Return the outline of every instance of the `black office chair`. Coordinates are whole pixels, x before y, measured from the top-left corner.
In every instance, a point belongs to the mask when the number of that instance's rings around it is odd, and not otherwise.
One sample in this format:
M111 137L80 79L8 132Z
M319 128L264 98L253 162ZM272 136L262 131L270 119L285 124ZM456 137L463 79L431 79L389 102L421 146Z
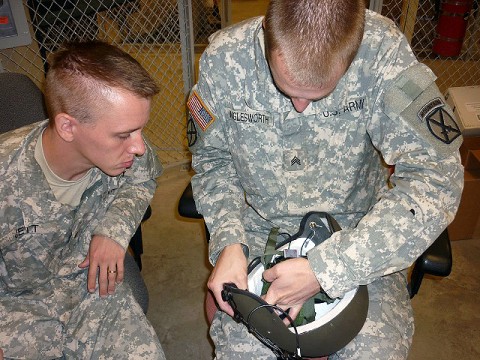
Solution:
M32 80L28 76L18 73L0 72L0 133L2 133L48 118L45 106L42 92ZM127 251L124 264L125 268L125 281L132 289L136 299L146 314L148 307L148 291L140 272L142 267L141 256L143 253L143 245L141 227L140 225L131 240L129 245L133 255ZM151 213L150 205L142 221L144 221L150 217Z
M435 241L416 261L413 266L408 287L410 298L413 298L418 292L423 279L425 275L430 275L442 277L446 277L450 274L452 266L452 254L450 240L446 228L439 237ZM197 219L203 219L202 215L198 213L195 205L191 183L189 183L182 194L178 204L178 212L182 217ZM209 233L206 227L207 243L209 239Z

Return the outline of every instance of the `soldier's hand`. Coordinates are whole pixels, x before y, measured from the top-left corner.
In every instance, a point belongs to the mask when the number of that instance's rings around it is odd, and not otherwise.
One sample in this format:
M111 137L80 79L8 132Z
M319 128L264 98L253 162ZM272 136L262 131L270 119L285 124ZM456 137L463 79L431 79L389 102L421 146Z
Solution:
M277 264L263 273L263 278L271 284L264 299L267 303L276 305L285 311L290 309L289 316L294 320L297 316L305 302L321 290L320 285L307 260L303 258L297 258L284 261ZM288 325L290 320L286 319L283 321Z
M3 351L4 350L0 349L0 360L3 360L4 359L3 355Z
M124 277L124 263L125 251L122 246L113 240L103 236L96 235L92 237L88 253L85 259L79 266L81 268L89 267L87 281L88 292L94 293L96 287L97 271L98 275L99 295L103 297L115 292L116 284L121 283Z
M207 284L208 288L212 291L221 310L233 317L233 310L227 302L223 301L221 294L224 283L233 283L240 289L247 289L248 285L247 276L247 260L244 254L241 243L227 246L223 249L210 276Z

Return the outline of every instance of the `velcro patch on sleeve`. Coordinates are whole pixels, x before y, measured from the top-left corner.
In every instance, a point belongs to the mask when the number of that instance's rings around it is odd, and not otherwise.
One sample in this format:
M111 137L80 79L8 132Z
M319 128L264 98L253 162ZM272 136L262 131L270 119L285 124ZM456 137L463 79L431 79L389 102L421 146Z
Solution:
M435 81L435 76L431 70L423 64L417 63L404 71L396 80L390 88L386 90L384 101L385 105L385 112L390 118L394 118L400 114L405 109L410 106L413 101L426 89Z
M215 121L215 117L209 109L208 109L199 96L196 91L193 91L190 97L187 102L188 107L191 115L200 128L204 131Z
M458 126L449 107L444 102L441 94L435 83L435 76L431 70L423 64L417 63L404 71L390 88L386 90L384 98L384 111L386 115L392 119L401 118L412 127L412 130L418 134L432 146L437 152L449 154L460 146L462 139Z

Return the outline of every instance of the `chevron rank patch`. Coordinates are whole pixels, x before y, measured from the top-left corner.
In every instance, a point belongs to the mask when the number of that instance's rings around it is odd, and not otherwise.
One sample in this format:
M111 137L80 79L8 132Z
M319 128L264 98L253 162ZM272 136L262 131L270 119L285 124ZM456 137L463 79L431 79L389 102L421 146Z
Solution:
M197 91L193 91L187 103L191 116L201 129L204 131L215 121L215 117L211 112L205 105L196 92Z
M305 151L304 151L300 149L297 149L293 150L284 150L283 156L284 162L284 169L287 171L293 171L304 170L306 166L306 159L307 157Z
M453 118L444 108L444 104L440 97L432 100L428 103L419 111L418 115L421 120L426 122L427 127L431 134L439 140L446 144L452 143L455 139L461 135L461 132L456 122Z

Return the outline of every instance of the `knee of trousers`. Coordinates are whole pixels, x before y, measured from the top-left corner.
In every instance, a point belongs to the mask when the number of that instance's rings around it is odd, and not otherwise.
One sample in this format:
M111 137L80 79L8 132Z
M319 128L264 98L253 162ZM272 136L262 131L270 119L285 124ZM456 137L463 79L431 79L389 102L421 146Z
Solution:
M404 275L400 273L396 273L379 279L368 285L369 295L369 308L366 321L360 332L346 347L335 354L331 359L406 359L412 342L414 327L413 313Z

